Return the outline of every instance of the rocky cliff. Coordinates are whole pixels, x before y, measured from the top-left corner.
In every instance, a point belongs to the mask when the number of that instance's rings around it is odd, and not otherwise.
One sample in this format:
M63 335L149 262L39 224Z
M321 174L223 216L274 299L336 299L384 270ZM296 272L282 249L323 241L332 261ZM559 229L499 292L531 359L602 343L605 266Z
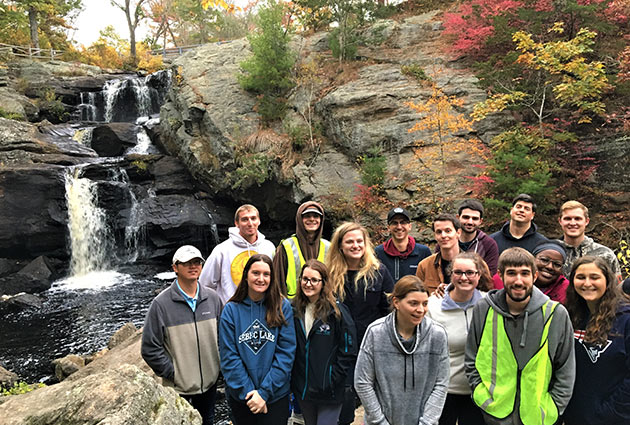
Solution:
M387 158L387 188L389 197L394 201L411 200L417 197L419 188L402 184L409 180L419 166L415 151L420 157L435 155L436 146L428 132L408 133L419 117L404 102L424 103L432 94L432 88L403 73L400 68L405 65L421 66L444 93L462 98L464 102L459 112L469 113L475 103L485 98L484 92L477 87L475 78L455 60L444 53L439 41L442 27L435 11L399 21L381 21L366 30L365 39L379 39L358 49L359 61L337 68L337 75L326 74L317 85L314 100L317 121L321 123L322 143L320 149L293 161L287 176L277 171L261 189L256 186L237 191L231 189L231 175L239 165L234 153L260 130L258 116L254 111L255 97L242 90L237 81L239 65L250 53L246 40L206 45L181 57L174 62L174 83L168 100L161 110L161 128L165 148L184 162L195 178L204 183L212 194L225 193L240 201L261 200L275 219L290 218L292 212L287 213L287 202L296 204L310 198L317 199L336 192L353 190L353 183L360 183L357 159L372 148L379 148ZM296 37L292 43L303 64L313 60L322 68L333 61L327 45L327 33L317 33L306 37ZM472 156L463 154L449 160L447 167L456 182L464 182L462 176L470 173L470 165L480 160ZM459 132L454 136L463 141L479 137L485 140L497 132L499 123L495 120L473 130ZM302 111L308 99L307 87L298 86L289 98L289 110ZM463 194L463 188L456 184L441 185L440 181L432 181L435 191L455 196ZM286 118L290 122L300 122L299 114L293 113ZM419 138L428 141L420 148L416 142ZM283 133L282 128L276 128L276 133Z

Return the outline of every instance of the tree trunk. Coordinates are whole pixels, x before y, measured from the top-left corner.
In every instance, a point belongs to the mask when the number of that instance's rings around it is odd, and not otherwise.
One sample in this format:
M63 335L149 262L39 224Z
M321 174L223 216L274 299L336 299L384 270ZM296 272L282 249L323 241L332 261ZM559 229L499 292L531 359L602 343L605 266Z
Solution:
M31 45L33 48L38 49L40 48L39 41L38 33L37 10L32 6L28 8L29 23L30 29ZM39 56L41 52L37 51L37 55Z

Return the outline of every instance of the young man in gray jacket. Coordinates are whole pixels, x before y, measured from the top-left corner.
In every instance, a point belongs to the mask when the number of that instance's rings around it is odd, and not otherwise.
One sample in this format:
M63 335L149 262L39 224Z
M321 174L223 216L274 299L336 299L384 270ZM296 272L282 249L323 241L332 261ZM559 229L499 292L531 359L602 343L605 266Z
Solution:
M573 329L566 309L558 303L551 300L532 284L537 276L534 257L524 249L515 247L507 249L500 255L498 265L499 273L505 285L504 289L490 291L474 308L465 351L465 371L473 393L473 400L481 409L487 425L554 425L566 407L571 397L575 376Z
M163 384L172 387L202 415L203 425L213 425L217 380L220 368L217 333L218 325L222 309L221 300L215 291L198 284L198 279L203 263L203 257L198 249L189 245L179 247L174 255L172 265L177 277L170 287L159 294L153 301L146 316L142 339L141 350L142 356L155 373L163 379Z

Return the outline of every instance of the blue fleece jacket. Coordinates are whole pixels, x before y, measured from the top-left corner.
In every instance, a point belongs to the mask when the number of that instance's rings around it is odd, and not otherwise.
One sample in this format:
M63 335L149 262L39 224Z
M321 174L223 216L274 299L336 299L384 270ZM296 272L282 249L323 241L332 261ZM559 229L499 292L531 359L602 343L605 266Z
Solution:
M569 425L626 425L630 423L630 305L622 305L618 310L614 324L606 343L601 346L594 346L583 342L584 330L575 329L576 379L572 397L565 413L565 423Z
M219 331L219 343L221 370L225 380L227 391L232 398L244 402L248 393L253 390L257 390L260 396L268 403L273 403L290 392L290 374L294 360L296 341L292 308L287 300L283 299L282 310L287 323L279 327L270 328L265 320L266 310L263 300L255 303L248 297L241 302L228 302L222 313Z

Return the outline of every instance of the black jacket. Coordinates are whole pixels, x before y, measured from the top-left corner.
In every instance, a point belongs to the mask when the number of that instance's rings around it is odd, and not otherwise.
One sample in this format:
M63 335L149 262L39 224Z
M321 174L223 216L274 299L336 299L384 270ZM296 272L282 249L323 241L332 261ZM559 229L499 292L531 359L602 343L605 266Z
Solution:
M342 403L344 398L344 387L347 376L351 374L356 360L357 350L357 343L354 323L346 306L338 302L337 305L341 313L340 319L336 318L332 310L325 323L316 318L307 337L305 333L304 320L294 315L297 345L295 359L291 376L291 388L294 394L302 400L333 403Z
M543 235L537 232L537 228L536 224L532 222L529 229L525 233L522 238L518 239L511 235L509 228L510 223L508 220L502 227L500 231L494 233L489 236L497 242L499 256L504 250L513 247L519 247L523 248L531 253L538 244L548 241L548 239Z

